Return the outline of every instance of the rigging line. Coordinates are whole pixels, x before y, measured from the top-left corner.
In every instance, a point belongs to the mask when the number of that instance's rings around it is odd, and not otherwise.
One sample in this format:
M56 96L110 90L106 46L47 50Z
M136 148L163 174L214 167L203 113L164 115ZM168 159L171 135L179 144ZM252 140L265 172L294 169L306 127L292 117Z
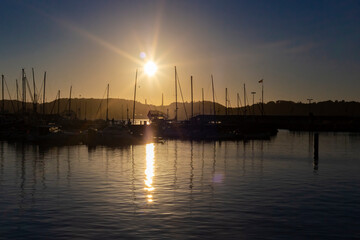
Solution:
M212 85L211 80L207 86L205 93L205 97L206 95L209 96L210 95L211 97L212 93Z
M243 107L242 104L240 94L239 95L239 100L238 98L239 102L239 107L242 108Z
M18 82L16 78L16 99L17 111L19 112L20 111L19 104L19 94L20 96L19 91Z
M150 104L147 104L147 107L150 112L152 110ZM156 109L155 108L155 110L156 110Z
M20 96L20 92L17 80L16 78L16 86L17 84L16 89L15 91L17 96ZM17 99L18 101L18 98Z
M188 117L185 104L183 96L181 87L180 82L178 75L177 73L177 82L178 82L181 95L183 103L183 105L185 113L186 118L188 121Z
M16 112L14 104L11 98L10 92L6 81L4 78L4 80L7 90L11 104L13 109L14 113Z
M34 90L35 92L35 97L34 102L38 103L39 98L40 99L38 95L38 92L36 87L36 85Z
M157 109L155 104L152 104L152 100L150 99L148 99L148 101L147 106L149 110L153 110L151 108L153 105L154 109L154 110L158 110Z
M216 110L217 99L216 92L214 92L215 106L215 110ZM217 114L219 114L221 110L221 107L219 106L219 109L218 107L217 112L215 111ZM218 103L218 105L220 105L222 104Z
M35 98L34 99L34 103L38 103L39 98L40 99L38 95L38 90L36 86L36 85L35 83L34 86L34 92ZM33 80L36 84L36 82L34 75L34 68L33 70Z
M41 84L41 89L40 87L39 94L37 100L41 99L42 98L42 94L43 90L42 92L43 88L43 81Z
M28 89L30 93L30 95L32 102L34 102L33 93L32 95L31 89L29 83L27 79L27 78L26 76L26 81Z
M247 94L245 95L248 105L249 115L251 111L250 105L250 102L249 102ZM247 107L246 105L245 108Z
M212 95L210 88L211 90L211 80L209 84L208 83L206 90L204 87L205 92L204 90L204 112L205 113L208 111L206 110L205 109L208 109L206 108L210 107L209 113L211 113L211 109L212 105L210 104L212 104L211 100L206 98L206 96L211 96L211 93Z
M232 113L228 115L233 115L233 110L231 104L230 97L228 100L227 98L228 104L228 110Z
M36 86L34 92L35 90L35 97L36 97L35 101L37 104L39 99L37 87Z
M228 93L226 97L226 100L228 104L228 108L231 108L231 103L229 95L230 95L228 90Z
M50 113L51 114L53 114L53 111L57 102L57 101L61 100L59 98L59 91L56 96L56 100L55 98L53 106Z
M106 87L103 95L100 101L99 107L96 113L97 118L99 116L99 112L102 105L102 102L105 97L105 95L107 91L107 87Z
M241 110L242 106L241 98L239 93L237 93L236 102L237 115L240 115Z

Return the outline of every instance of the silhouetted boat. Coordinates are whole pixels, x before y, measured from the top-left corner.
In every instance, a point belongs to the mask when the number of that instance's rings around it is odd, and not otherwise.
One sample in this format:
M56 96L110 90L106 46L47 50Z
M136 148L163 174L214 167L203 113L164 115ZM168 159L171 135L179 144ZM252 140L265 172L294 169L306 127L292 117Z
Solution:
M206 140L238 140L261 139L269 139L277 134L277 128L271 124L261 123L249 117L238 116L240 117L204 115L200 115L190 119L189 121L174 121L163 119L159 119L154 116L150 119L152 124L151 125L155 135L159 137L174 139L183 139Z
M103 129L99 130L92 128L87 130L87 131L84 135L83 142L88 145L92 146L101 145L107 145L111 146L122 145L127 145L142 144L147 143L153 141L152 137L141 133L137 133L132 130L129 126L119 125L109 125Z
M27 133L26 140L28 142L30 142L45 145L68 145L81 144L82 142L82 136L80 131L64 131L59 128L59 126L51 125L39 125L32 129L28 135Z

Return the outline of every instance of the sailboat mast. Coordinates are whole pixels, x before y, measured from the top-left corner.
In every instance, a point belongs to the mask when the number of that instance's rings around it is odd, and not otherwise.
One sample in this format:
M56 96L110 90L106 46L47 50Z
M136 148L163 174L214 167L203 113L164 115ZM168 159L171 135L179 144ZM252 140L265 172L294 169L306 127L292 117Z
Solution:
M246 100L246 92L245 83L244 86L244 115L246 116L247 109Z
M264 88L263 79L261 80L262 86L262 117L264 114Z
M204 116L204 90L202 87L202 113Z
M44 73L44 81L43 96L43 115L45 115L45 98L46 84L46 70Z
M2 75L2 109L1 110L3 114L4 112L5 107L4 96L4 75Z
M20 111L19 106L19 96L18 92L19 94L18 89L18 81L16 78L16 91L17 103L18 113Z
M178 119L177 112L178 114L177 99L177 74L176 65L175 68L175 121L179 120Z
M225 112L226 117L228 114L228 107L227 92L227 88L225 88L225 108L226 106Z
M194 115L193 112L194 114L193 107L193 76L191 76L191 117L195 116Z
M85 109L84 113L85 111L84 116L84 120L88 119L87 118L87 103L85 98Z
M107 101L106 116L106 121L108 121L109 120L108 115L108 111L109 97L109 83L107 86Z
M239 93L237 93L237 115L240 115L240 111L239 100L240 100Z
M26 77L24 69L22 69L22 108L24 114L26 111Z
M255 115L255 108L254 101L254 97L256 93L257 92L251 92L252 96L253 94L253 99L252 112L253 112L252 115Z
M58 90L58 105L57 103L58 107L58 115L60 115L60 90Z
M135 124L135 107L136 95L137 81L137 70L136 68L135 82L134 95L133 110L133 124Z
M33 85L34 92L33 97L34 95L33 100L33 109L34 113L37 113L37 105L36 92L35 77L34 72L34 68L32 68Z
M69 101L69 106L68 111L70 115L71 107L71 97L72 89L72 85L70 88Z
M213 100L213 115L216 116L215 103L215 99L214 86L213 75L211 75L212 82L212 86Z

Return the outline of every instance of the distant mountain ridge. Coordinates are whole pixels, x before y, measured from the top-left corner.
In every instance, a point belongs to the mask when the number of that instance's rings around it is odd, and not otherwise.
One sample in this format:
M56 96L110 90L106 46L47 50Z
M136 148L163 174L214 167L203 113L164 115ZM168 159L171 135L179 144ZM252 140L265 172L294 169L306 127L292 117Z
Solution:
M318 116L360 116L360 103L352 101L351 102L341 101L326 101L308 104L299 102L285 101L271 101L264 104L264 109L265 115L282 115L303 116L311 114ZM71 100L71 111L74 111L80 119L106 119L106 100L102 99L84 98L76 98ZM109 101L109 108L108 113L109 119L124 120L128 118L132 119L133 113L133 100L117 99L111 98ZM174 118L175 114L175 102L168 105L158 106L137 102L136 101L135 118L141 119L145 119L149 110L158 110L169 114L169 118ZM228 108L228 115L242 114L251 115L261 115L261 104L258 103L253 106L242 107L238 108ZM181 120L191 117L191 103L187 102L178 102L178 119ZM4 105L6 113L22 112L22 103L15 101L5 100ZM58 100L54 101L45 103L45 114L58 114ZM193 115L203 114L203 103L198 101L193 103ZM61 98L59 104L60 114L67 110L69 106L69 98ZM213 103L209 101L204 101L204 114L213 114ZM216 115L225 115L225 107L216 102ZM27 112L33 112L33 103L26 103ZM37 104L37 112L42 113L43 104Z

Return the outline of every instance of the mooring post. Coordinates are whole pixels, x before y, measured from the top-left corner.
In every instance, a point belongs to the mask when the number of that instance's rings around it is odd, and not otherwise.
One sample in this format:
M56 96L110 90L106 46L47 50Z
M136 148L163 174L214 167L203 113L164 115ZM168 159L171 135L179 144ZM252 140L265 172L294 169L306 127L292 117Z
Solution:
M319 142L319 135L320 134L316 133L314 135L314 160L318 160L318 156Z
M319 157L318 153L319 147L319 135L320 134L316 133L314 135L314 169L317 170L318 168L318 163Z

